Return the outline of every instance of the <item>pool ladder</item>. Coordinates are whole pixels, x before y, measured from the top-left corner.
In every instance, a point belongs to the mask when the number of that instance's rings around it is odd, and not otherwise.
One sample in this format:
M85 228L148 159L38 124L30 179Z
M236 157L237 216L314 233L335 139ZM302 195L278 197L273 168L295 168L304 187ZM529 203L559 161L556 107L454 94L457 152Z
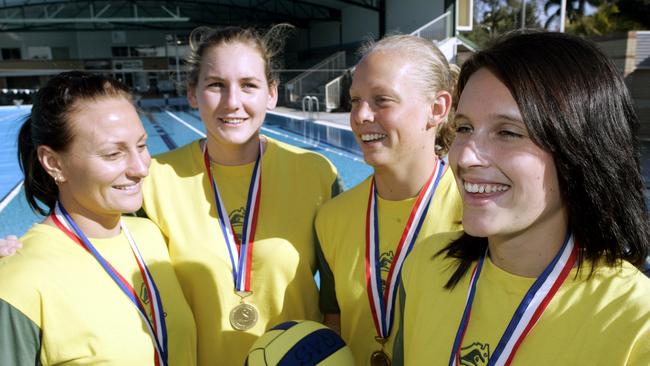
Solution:
M306 114L307 118L303 124L303 136L308 143L317 144L319 139L318 132L314 122L318 117L319 111L319 99L315 96L310 96L308 95L303 97L302 102L302 108L303 114Z

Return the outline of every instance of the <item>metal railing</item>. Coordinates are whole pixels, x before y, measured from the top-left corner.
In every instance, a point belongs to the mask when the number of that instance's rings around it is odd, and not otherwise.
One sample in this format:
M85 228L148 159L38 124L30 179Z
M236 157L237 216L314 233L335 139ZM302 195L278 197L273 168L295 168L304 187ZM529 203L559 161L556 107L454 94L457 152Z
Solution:
M455 43L449 40L453 35L452 20L451 12L446 12L438 17L419 28L410 34L433 41L439 46L448 60L452 59L455 54ZM339 108L341 104L341 86L344 75L341 75L328 82L325 86L325 110L330 111Z
M650 31L636 31L636 35L637 43L636 41L635 60L635 68L650 69Z
M314 120L318 119L319 109L319 99L315 96L310 96L308 95L303 97L302 102L302 111L305 116L308 120ZM302 124L303 126L302 136L307 139L308 142L313 142L319 140L318 135L314 132L316 128L314 124L306 121ZM316 140L313 139L316 135Z
M319 101L317 97L315 96L304 96L302 100L302 112L304 113L306 112L310 114L310 115L315 111L317 115L320 109L319 105ZM315 106L315 110L314 110L314 106Z
M325 111L329 112L340 107L341 103L341 88L342 80L345 75L341 75L328 82L325 86Z
M318 63L307 71L300 74L286 83L286 100L291 103L298 102L304 94L310 93L330 80L345 71L345 51L339 51Z
M453 18L451 12L446 12L433 20L412 32L411 35L413 35L427 39L436 42L440 42L448 38L453 36Z
M326 82L324 99L325 111L330 111L339 108L341 104L341 88L344 74L339 75L332 79L332 75L322 71L336 69L336 74L341 74L341 68L345 67L345 56L344 52L338 52L315 66L310 70L289 81L286 85L287 97L287 101L294 102L298 101L303 93L307 93L315 89L320 85ZM450 39L453 35L453 29L452 25L453 19L451 12L446 12L438 17L412 32L410 34L433 41L439 46L448 59L452 59L455 55L455 42L451 42ZM303 112L304 110L305 100L303 98ZM315 75L319 75L318 79Z

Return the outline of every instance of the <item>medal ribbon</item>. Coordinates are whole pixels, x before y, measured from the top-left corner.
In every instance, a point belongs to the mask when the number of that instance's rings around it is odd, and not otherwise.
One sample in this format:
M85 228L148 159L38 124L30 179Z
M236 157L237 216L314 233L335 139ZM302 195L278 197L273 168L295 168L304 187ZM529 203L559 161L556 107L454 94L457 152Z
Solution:
M204 161L212 189L219 223L230 257L235 285L236 292L250 292L252 255L253 251L253 245L259 210L261 193L261 158L263 154L261 140L260 142L260 152L255 162L248 192L245 217L241 240L241 244L236 236L215 180L212 173L209 155L207 149L207 142L204 146Z
M146 313L145 307L140 300L137 293L125 278L107 261L101 255L91 243L59 201L51 218L55 225L74 241L92 255L134 305L143 319L152 338L155 348L155 364L167 366L168 362L168 344L166 324L164 317L164 310L159 291L151 274L137 247L136 243L124 223L120 220L121 228L127 238L139 268L148 294L150 310L153 319L151 321Z
M446 165L442 160L438 160L430 177L420 192L412 209L400 240L397 246L395 255L388 274L385 288L382 295L380 257L379 248L380 246L378 220L377 195L374 177L371 182L368 203L366 223L366 251L365 255L366 271L366 284L372 316L378 337L385 339L390 335L394 318L394 311L397 295L397 288L401 275L401 269L406 258L412 249L425 219L433 196L446 169Z
M516 310L503 335L489 360L487 365L492 366L510 365L521 343L535 325L551 300L568 276L575 263L579 249L574 243L573 234L568 234L561 249L529 289ZM473 271L469 286L465 309L456 336L449 363L452 366L460 365L460 349L469 324L470 317L478 281L487 253L480 258Z

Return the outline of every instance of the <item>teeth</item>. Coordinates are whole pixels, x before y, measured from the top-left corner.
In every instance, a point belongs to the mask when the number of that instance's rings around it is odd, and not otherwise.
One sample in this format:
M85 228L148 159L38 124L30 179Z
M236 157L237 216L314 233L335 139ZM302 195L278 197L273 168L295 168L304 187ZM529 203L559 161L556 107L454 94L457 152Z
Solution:
M473 184L468 182L464 182L464 188L466 192L473 193L489 193L502 192L507 190L510 188L508 185L494 184Z
M384 134L362 134L361 136L361 140L365 142L373 141L385 138L387 136Z
M245 119L243 118L223 118L221 119L224 123L229 124L239 124L243 123Z
M116 189L123 190L127 190L127 191L131 190L135 190L139 187L138 186L137 184L132 184L130 185L126 185L112 186Z

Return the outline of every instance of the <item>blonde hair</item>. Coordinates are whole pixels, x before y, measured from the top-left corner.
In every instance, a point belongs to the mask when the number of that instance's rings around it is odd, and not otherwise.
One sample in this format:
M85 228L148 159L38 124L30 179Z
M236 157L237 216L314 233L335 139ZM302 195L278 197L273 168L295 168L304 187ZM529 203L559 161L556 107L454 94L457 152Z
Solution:
M198 82L198 78L203 60L203 56L209 49L225 44L231 44L240 43L249 46L257 51L264 62L265 74L267 79L268 85L277 84L280 78L274 70L277 65L276 58L283 48L286 37L293 26L284 23L273 26L265 32L249 28L245 28L232 26L216 29L204 26L198 27L192 31L189 38L190 52L186 59L188 78L188 86L195 87Z
M432 98L441 90L448 91L453 97L459 71L458 65L449 64L442 52L430 41L416 36L400 34L391 34L378 41L368 40L359 51L362 57L376 51L392 51L401 53L413 60L413 79L419 86L424 95ZM452 106L445 122L438 127L436 138L436 154L440 156L447 154L450 145L453 141L455 134L453 124L454 110L452 102Z

